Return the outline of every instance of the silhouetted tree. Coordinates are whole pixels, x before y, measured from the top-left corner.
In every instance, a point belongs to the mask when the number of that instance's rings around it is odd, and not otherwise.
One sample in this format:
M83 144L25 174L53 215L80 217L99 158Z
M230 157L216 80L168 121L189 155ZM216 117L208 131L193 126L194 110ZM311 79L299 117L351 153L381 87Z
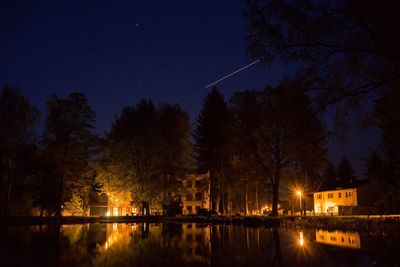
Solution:
M337 179L339 184L344 185L353 183L356 179L355 175L355 171L352 168L350 163L347 159L346 157L343 157L340 162L339 162L336 170L337 174Z
M231 130L231 114L224 99L224 96L214 87L207 95L203 102L202 109L197 119L196 127L193 134L195 141L195 150L197 154L197 160L198 168L203 172L210 171L211 185L211 196L214 207L224 213L224 186L225 174L224 170L226 162L229 158Z
M111 131L107 134L101 149L97 181L103 184L105 192L121 192L130 189L134 204L142 205L142 212L148 211L149 202L168 202L172 192L177 184L177 178L181 177L190 167L191 158L190 127L188 114L177 105L163 105L158 108L150 101L142 100L134 107L125 107L120 115L115 118Z
M63 99L56 96L51 97L47 102L47 107L48 113L45 124L45 127L41 142L44 150L44 155L47 159L54 176L56 189L57 198L55 204L56 216L61 216L61 207L72 195L72 193L78 193L83 200L88 195L92 181L91 169L89 164L95 148L96 142L96 138L92 131L94 127L95 115L86 98L82 93L72 93L67 98Z
M385 175L381 174L380 180L383 187L383 191L386 195L382 200L380 204L384 207L385 212L389 212L396 213L400 211L400 150L400 131L398 126L400 122L400 105L399 107L400 95L399 90L396 88L386 92L378 101L372 116L373 120L381 130L382 132L380 148L381 154L385 164Z
M368 180L372 180L383 181L388 178L386 171L387 165L386 163L379 153L375 150L373 151L372 151L368 158L366 160L366 173L365 173Z
M333 185L337 184L337 178L336 167L330 162L327 164L322 175L322 184L325 185Z
M397 179L400 183L400 131L399 127L400 119L400 93L397 88L393 90L386 93L382 97L377 103L374 114L373 115L374 121L381 130L382 132L382 143L381 141L382 152L384 153L385 157L394 168L395 173L393 178Z
M243 198L243 204L242 208L245 214L248 214L249 208L250 188L257 184L257 194L263 190L260 189L264 188L264 176L256 157L254 153L253 138L251 133L257 131L258 117L255 115L259 112L257 104L257 91L246 90L246 91L235 93L230 100L230 105L231 111L234 116L233 147L233 156L231 164L232 174L230 175L234 178L232 182L236 182L237 190L236 194ZM256 200L260 200L260 196L255 196Z
M246 38L248 44L247 51L255 58L261 58L263 62L269 63L278 58L287 62L293 62L301 67L303 73L309 77L313 84L312 88L323 107L327 105L348 100L344 108L350 108L364 96L369 93L381 92L388 88L398 88L400 77L400 38L394 25L398 25L400 21L399 13L400 3L396 1L376 1L372 0L360 1L353 0L347 1L320 1L316 0L302 1L248 0L247 8L244 14L247 23Z
M324 159L325 152L324 145L324 128L311 107L311 102L300 85L291 81L287 80L282 82L275 88L268 87L262 91L249 91L245 92L241 95L237 95L234 105L234 110L239 113L237 117L249 118L249 120L244 119L242 120L245 124L247 129L244 133L251 145L252 150L258 163L262 168L267 181L271 187L272 195L272 215L278 215L278 205L281 179L284 177L293 176L293 172L298 172L299 168L303 173L314 171L315 166L319 166ZM308 160L314 163L313 167L309 169Z
M17 89L10 87L5 87L2 91L0 97L0 185L0 216L7 215L9 200L12 188L15 183L25 178L26 174L24 171L24 160L28 154L29 147L33 146L33 129L39 118L39 111L29 103L29 100Z
M160 150L158 154L160 161L161 174L163 193L163 203L167 204L172 201L171 197L171 193L177 189L178 185L177 177L182 177L190 171L194 169L193 148L192 144L190 142L190 136L191 132L190 121L188 113L182 110L179 105L161 105L159 108L159 124L158 124L161 143L159 148Z

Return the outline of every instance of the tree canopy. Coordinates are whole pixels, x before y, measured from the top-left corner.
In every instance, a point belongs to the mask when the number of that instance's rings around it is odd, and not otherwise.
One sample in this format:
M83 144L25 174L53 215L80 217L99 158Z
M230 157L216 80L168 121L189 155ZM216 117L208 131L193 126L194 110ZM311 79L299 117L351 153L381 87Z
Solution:
M349 108L362 97L369 93L380 93L389 88L397 88L400 80L400 39L395 26L400 23L398 12L400 5L399 1L377 1L373 0L361 1L322 1L312 0L308 1L296 0L249 0L244 15L246 19L246 30L247 50L252 57L262 59L264 63L269 63L276 59L292 62L298 66L302 75L306 75L312 83L311 89L315 90L315 94L324 106L344 100L348 100Z
M53 172L52 177L57 201L54 202L56 214L61 216L61 209L63 204L70 199L73 193L78 193L81 198L85 199L91 187L93 174L91 172L90 162L93 155L96 143L96 138L92 131L94 127L95 115L86 98L82 93L72 93L66 98L60 98L56 96L51 97L47 102L48 114L46 118L45 126L41 142L46 160L48 164L47 168Z

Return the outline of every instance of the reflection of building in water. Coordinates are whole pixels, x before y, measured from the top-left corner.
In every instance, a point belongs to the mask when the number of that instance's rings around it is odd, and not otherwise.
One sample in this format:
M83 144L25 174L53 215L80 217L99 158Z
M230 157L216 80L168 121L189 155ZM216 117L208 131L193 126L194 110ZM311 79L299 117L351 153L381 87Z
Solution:
M131 242L131 238L130 233L135 230L137 229L138 225L131 225L123 223L115 223L111 224L107 224L106 227L106 240L104 244L102 246L103 249L107 250L114 246L116 244L121 247L126 246Z
M181 240L178 245L182 252L182 259L186 262L193 262L204 263L211 264L211 235L210 226L205 226L203 227L197 224L193 223L188 223L186 224L182 224L182 236Z
M336 231L332 232L321 230L316 230L316 242L334 246L336 246L348 248L359 249L361 248L360 235L356 232L344 232Z

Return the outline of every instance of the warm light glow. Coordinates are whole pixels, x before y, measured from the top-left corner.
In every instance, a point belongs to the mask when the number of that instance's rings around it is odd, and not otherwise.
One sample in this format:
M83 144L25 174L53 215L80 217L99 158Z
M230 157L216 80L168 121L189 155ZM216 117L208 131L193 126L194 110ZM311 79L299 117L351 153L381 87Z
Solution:
M106 213L106 216L110 216L110 212L108 210Z
M300 232L299 235L299 245L303 247L304 245L304 237L303 232Z
M302 193L301 191L297 191L296 194L301 197Z
M332 232L324 230L316 230L316 241L317 243L321 243L333 246L350 248L355 249L360 249L361 247L361 241L360 236L358 232L350 232L334 231Z

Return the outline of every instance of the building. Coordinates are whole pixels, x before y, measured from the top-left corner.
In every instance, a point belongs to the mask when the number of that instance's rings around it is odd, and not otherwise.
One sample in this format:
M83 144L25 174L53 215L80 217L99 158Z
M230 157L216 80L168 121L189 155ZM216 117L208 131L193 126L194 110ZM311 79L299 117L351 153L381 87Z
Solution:
M187 175L182 179L180 179L181 183L181 188L179 189L178 200L180 200L182 204L182 214L185 215L192 214L196 214L199 209L202 208L210 209L210 192L209 173L204 174L191 174Z
M92 216L123 216L137 214L137 209L131 205L131 192L115 192L99 194L96 192L91 192L89 199L89 214Z
M376 209L372 206L375 201L373 195L374 195L372 185L366 180L362 180L358 181L355 181L346 185L322 185L317 192L313 193L314 205L314 211L315 215L345 215L368 214L372 214L376 213Z

